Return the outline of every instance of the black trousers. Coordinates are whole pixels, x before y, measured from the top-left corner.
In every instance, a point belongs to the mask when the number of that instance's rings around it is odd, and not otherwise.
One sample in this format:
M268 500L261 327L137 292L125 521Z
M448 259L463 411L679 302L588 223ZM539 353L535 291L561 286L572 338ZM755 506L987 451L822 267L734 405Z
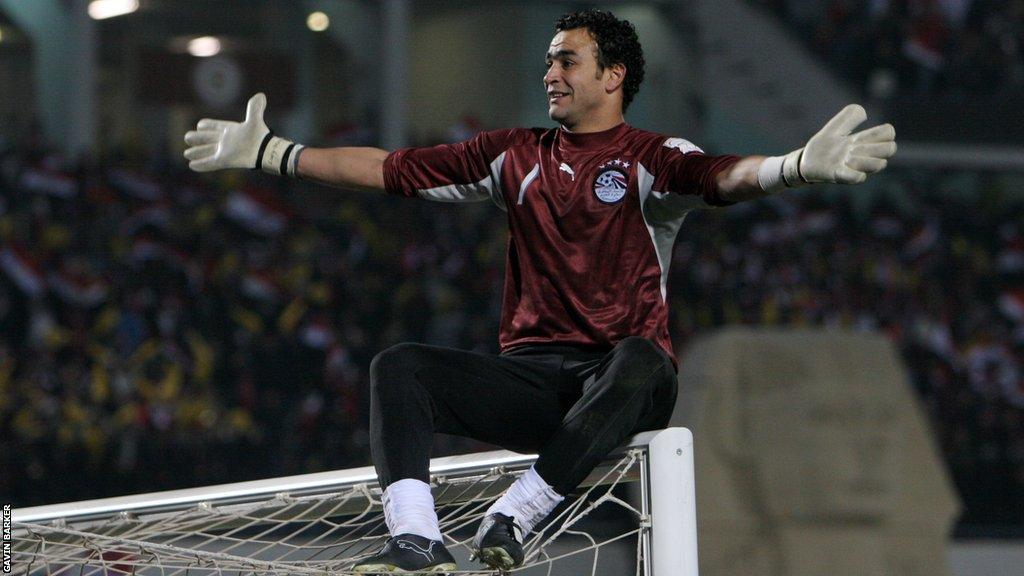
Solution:
M497 356L412 343L399 344L378 354L371 364L371 404L370 427L371 452L382 489L399 480L410 478L429 482L429 461L434 432L466 436L518 452L538 452L536 470L559 494L566 495L578 486L611 450L636 433L666 427L674 407L677 390L675 369L668 355L652 341L637 336L621 340L611 351L590 351L571 346L543 345L519 348Z

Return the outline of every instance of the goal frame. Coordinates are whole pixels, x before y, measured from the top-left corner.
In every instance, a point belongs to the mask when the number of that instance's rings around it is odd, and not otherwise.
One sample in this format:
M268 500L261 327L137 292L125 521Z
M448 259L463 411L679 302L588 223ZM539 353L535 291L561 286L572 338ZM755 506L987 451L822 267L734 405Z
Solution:
M638 434L610 454L609 458L637 450L641 459L639 483L641 505L640 534L644 558L643 569L644 576L698 576L696 508L692 434L687 428L676 427ZM199 505L225 506L275 498L284 495L295 497L327 493L361 484L376 483L377 476L372 466L350 469L209 486L23 508L12 510L12 528L16 531L24 524L47 524L63 526L76 522L147 513L154 514L175 512ZM536 455L499 450L431 459L431 480L479 474L501 468L511 470L526 469L537 459ZM594 484L601 471L597 470L583 484Z

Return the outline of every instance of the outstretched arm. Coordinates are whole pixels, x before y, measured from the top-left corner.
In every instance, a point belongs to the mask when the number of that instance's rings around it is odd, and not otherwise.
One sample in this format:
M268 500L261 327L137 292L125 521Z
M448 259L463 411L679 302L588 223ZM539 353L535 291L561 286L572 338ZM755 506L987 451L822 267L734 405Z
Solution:
M191 169L201 172L232 168L260 169L271 173L298 176L334 186L364 190L384 191L383 163L388 153L382 149L358 147L323 149L313 149L273 135L263 120L267 97L259 92L248 101L245 120L241 122L207 119L200 120L195 129L185 134L185 142L190 146L184 153Z
M718 195L721 199L731 202L737 202L756 199L771 194L760 186L758 179L758 170L767 157L764 156L747 156L742 158L730 167L720 171L716 177L718 189Z
M381 149L366 147L343 147L339 148L321 149L308 148L304 149L298 159L297 173L299 177L338 187L362 190L383 192L385 188L383 172L383 163L389 152Z
M748 156L717 175L718 197L731 201L742 201L761 197L788 188L814 183L858 184L864 181L868 175L880 171L886 167L888 159L896 153L895 131L892 125L884 124L852 134L853 129L866 120L866 112L861 106L854 104L845 107L808 141L807 145L784 156L771 157Z

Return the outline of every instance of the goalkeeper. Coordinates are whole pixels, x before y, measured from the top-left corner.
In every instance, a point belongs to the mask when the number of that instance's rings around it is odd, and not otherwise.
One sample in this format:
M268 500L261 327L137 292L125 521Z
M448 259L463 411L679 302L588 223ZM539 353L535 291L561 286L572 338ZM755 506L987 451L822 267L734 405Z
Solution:
M384 515L391 536L380 552L356 565L359 572L454 571L455 562L443 543L429 486L429 452L435 431L463 435L515 450L539 453L538 461L488 509L473 542L477 557L493 568L508 570L523 563L523 538L562 501L611 450L637 432L665 427L676 397L676 363L669 336L666 285L673 244L687 211L702 206L724 206L812 183L856 184L883 168L896 149L891 124L852 132L867 116L859 105L846 106L801 148L781 156L711 156L684 139L635 129L624 122L624 114L644 78L644 57L633 26L607 12L591 10L562 16L547 52L543 83L554 128L512 129L484 132L463 143L389 152L373 148L310 149L272 134L263 121L266 98L259 93L250 100L244 122L203 119L185 137L190 168L202 172L230 168L256 168L336 186L446 202L491 201L508 214L509 238L499 340L501 353L495 356L420 344L401 344L379 353L371 364L371 453L383 491Z

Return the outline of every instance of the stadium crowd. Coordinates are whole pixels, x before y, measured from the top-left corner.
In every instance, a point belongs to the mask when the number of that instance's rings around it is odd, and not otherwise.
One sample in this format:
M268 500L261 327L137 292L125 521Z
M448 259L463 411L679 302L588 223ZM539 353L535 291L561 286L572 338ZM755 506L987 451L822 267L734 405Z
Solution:
M0 495L20 506L367 465L367 370L374 353L403 340L495 352L506 237L502 213L489 203L457 206L334 191L239 171L204 180L174 164L88 163L69 169L58 158L35 151L0 152ZM809 190L716 211L694 212L684 226L674 253L670 290L673 334L681 357L689 340L725 324L838 327L886 333L901 349L967 507L964 523L1022 523L1024 479L1024 235L1021 205L1005 195L1008 186L987 175L893 172L873 200L836 191ZM481 447L446 437L438 441L438 454Z
M831 63L832 68L870 95L882 99L897 95L997 95L1020 92L1024 85L1024 0L754 0L759 4L775 10L807 40L811 48Z

